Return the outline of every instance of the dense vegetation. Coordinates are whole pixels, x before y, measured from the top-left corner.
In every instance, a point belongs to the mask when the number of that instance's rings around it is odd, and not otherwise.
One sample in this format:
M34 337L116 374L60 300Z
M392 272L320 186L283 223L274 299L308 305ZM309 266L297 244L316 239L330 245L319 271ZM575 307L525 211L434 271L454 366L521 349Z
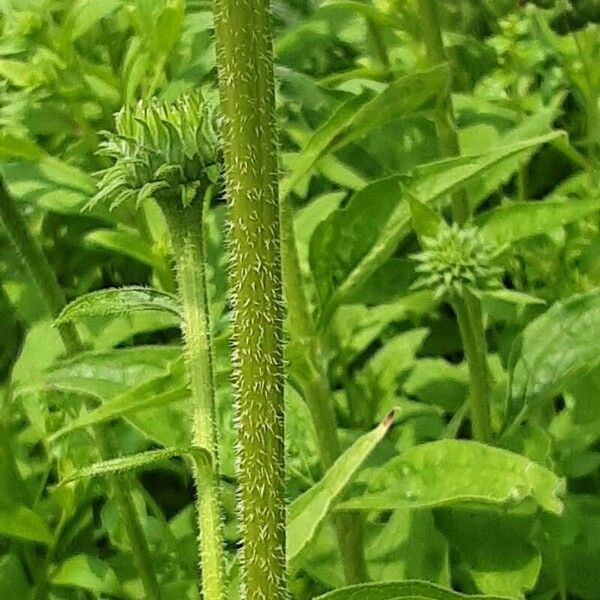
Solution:
M273 0L271 20L266 2L254 0L92 0L2 0L0 9L0 600L162 599L363 600L510 598L600 600L600 3L596 0Z

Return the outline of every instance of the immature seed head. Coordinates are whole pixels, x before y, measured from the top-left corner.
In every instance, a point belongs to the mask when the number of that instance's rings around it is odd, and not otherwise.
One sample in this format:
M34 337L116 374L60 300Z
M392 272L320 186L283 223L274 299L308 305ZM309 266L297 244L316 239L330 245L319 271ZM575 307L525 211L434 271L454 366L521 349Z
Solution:
M149 101L140 101L136 106L124 106L115 116L115 132L105 132L99 153L113 159L114 164L100 173L99 190L89 203L88 208L106 199L111 199L111 209L130 199L135 201L136 208L146 198L153 197L158 200L174 201L179 199L187 206L200 190L217 181L219 174L219 151L214 104L206 102L198 92L184 96L171 105L154 98Z
M459 228L455 223L451 226L442 225L436 237L424 238L422 242L423 250L412 258L419 263L416 270L420 275L413 287L432 289L435 297L451 299L457 296L462 296L465 290L487 289L498 286L502 269L494 265L499 253L499 249L488 244L483 241L476 228L472 227Z

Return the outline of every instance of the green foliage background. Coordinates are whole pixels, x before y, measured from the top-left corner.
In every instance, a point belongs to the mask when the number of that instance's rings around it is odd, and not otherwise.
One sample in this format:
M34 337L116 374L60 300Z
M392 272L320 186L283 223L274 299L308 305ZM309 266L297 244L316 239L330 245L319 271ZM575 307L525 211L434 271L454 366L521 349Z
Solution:
M600 600L600 256L598 183L600 163L600 9L598 1L438 0L450 67L431 67L425 52L420 11L413 0L274 1L282 191L293 221L302 285L317 329L303 337L288 323L286 414L289 573L293 598L347 598L342 561L330 515L357 511L363 521L368 574L379 585L356 591L356 598L457 597L459 593L515 598ZM157 96L169 102L199 86L208 97L216 92L211 4L200 0L1 0L0 5L0 171L70 301L93 291L126 286L101 298L70 306L87 351L68 361L35 286L0 228L0 599L33 599L48 579L51 599L144 598L127 535L107 478L74 476L100 458L90 425L107 423L120 455L159 451L135 463L134 498L164 599L198 598L192 483L187 463L179 456L189 448L187 380L181 357L178 310L165 221L156 203L148 200L138 212L124 203L112 212L100 205L81 213L97 189L94 173L110 165L97 151L104 130L114 130L113 114L123 105ZM494 384L490 397L492 443L473 442L468 411L469 376L454 312L427 289L413 289L419 240L448 215L451 194L465 193L483 242L501 247L502 287L479 291ZM237 598L234 446L231 403L224 203L218 198L207 215L207 251L217 388L218 422L230 598ZM314 347L333 404L343 456L324 474L307 391L314 390ZM461 156L442 161L434 121L450 85ZM395 407L396 423L384 431L379 423Z

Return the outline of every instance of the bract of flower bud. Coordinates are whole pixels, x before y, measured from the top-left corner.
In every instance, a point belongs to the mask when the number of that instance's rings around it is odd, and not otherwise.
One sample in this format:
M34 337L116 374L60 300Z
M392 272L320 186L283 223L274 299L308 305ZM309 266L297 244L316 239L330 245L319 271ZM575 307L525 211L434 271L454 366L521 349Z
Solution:
M140 101L134 106L124 106L115 116L115 132L103 132L104 138L98 153L111 158L114 164L99 173L98 191L92 198L86 208L90 208L102 201L109 200L111 209L125 202L134 201L136 207L149 197L164 201L181 201L186 206L200 192L219 180L219 151L215 104L206 101L198 92L183 96L171 105L154 98L149 101Z
M503 249L488 244L481 237L477 229L473 227L460 228L455 224L450 226L443 224L436 237L429 237L422 240L422 251L411 257L418 263L416 270L420 275L413 285L413 288L424 288L433 290L435 298L450 300L455 297L464 295L465 290L482 290L499 287L503 269L495 264L499 254Z

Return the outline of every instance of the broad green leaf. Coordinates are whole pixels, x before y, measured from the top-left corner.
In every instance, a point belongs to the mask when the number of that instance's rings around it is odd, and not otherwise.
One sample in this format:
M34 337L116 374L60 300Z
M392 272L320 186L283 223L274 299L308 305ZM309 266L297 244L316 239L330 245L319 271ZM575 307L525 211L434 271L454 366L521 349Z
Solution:
M406 580L422 580L446 586L450 584L450 570L447 541L436 528L431 511L396 510L386 520L365 520L364 526L365 552L371 580L379 582ZM317 534L302 564L302 571L328 589L342 588L346 585L342 558L332 522L328 520Z
M140 237L138 233L133 230L119 229L100 229L90 232L85 236L85 240L89 243L136 260L153 268L159 269L163 269L165 265L163 260L157 256L151 244Z
M152 450L102 461L77 470L62 480L60 485L64 485L83 478L92 477L101 475L122 473L148 466L156 462L180 456L191 456L195 461L211 462L211 457L208 451L199 447L191 447L189 448L169 448Z
M104 0L101 2L96 2L92 0L78 0L73 4L68 16L65 18L65 26L70 28L71 40L74 40L84 35L102 19L108 15L122 4L122 0Z
M411 117L420 112L434 108L436 101L447 88L449 80L448 67L442 66L425 72L413 74L403 77L392 83L380 94L371 99L371 94L366 92L347 101L334 113L330 119L315 132L296 160L292 173L282 182L282 196L287 195L323 154L334 151L366 135L370 130L383 127L386 123L401 118Z
M50 579L54 585L80 588L95 593L99 597L105 594L113 595L117 597L123 597L123 590L114 570L103 561L95 557L84 554L80 554L70 557L60 564Z
M550 134L496 149L479 157L464 157L443 161L420 167L411 177L398 175L372 183L356 193L344 208L336 211L318 226L311 240L310 260L325 318L340 304L344 303L393 253L399 243L410 231L410 211L403 197L401 186L428 207L433 207L458 188L485 177L489 170L520 157L529 158L532 150L559 137L561 132Z
M44 521L34 512L24 506L20 505L12 508L0 509L0 535L4 536L15 537L26 540L48 544L52 544L52 535Z
M386 434L393 422L394 414L390 413L382 423L372 431L362 436L337 460L320 481L294 501L289 507L287 531L287 554L288 566L291 571L296 571L299 567L301 553L306 549L314 537L319 527L345 491L366 459Z
M510 363L510 383L507 414L507 425L520 413L529 409L564 389L567 384L578 375L597 366L600 361L600 290L597 289L587 293L573 296L556 304L529 324L523 331L515 344Z
M514 290L501 288L496 290L491 290L477 291L476 294L480 300L484 312L492 318L512 322L520 322L526 315L531 318L531 312L534 311L540 312L546 304L546 300L521 292Z
M423 581L412 581L407 581L361 584L336 590L317 597L317 600L462 600L470 598L474 600L507 600L500 597L488 596L467 595Z
M180 311L177 299L172 295L151 288L137 287L105 289L81 296L66 306L57 318L57 324L81 319L89 316L126 315L138 311L163 311L179 317Z
M515 512L459 508L435 510L435 522L438 529L445 535L458 557L461 570L466 570L481 593L521 598L535 587L542 562L542 558L539 551L531 542L536 521L534 515Z
M560 497L565 491L565 481L547 469L518 454L472 441L447 439L424 444L414 447L373 473L369 481L369 489L364 495L353 498L338 505L338 510L391 510L399 508L421 508L443 506L467 502L471 502L503 506L516 506L528 499L533 499L543 510L559 514L563 507Z
M169 364L181 355L180 347L158 346L139 346L98 352L86 352L72 359L59 362L40 377L30 381L23 380L21 387L14 391L17 396L47 389L83 394L106 400L123 391L142 382L165 373Z
M147 380L108 399L97 408L89 413L84 413L55 433L48 439L51 441L76 430L122 417L130 417L136 413L151 408L160 407L189 398L189 389L186 381L184 364L181 359L171 365L167 374ZM136 422L135 417L132 422Z
M44 156L35 162L23 161L16 161L0 165L8 187L15 199L27 201L46 210L68 215L79 215L83 207L95 191L95 183L93 178L85 172L54 157ZM113 222L119 213L110 214L107 210L101 208L92 211L90 215L99 217L106 221Z
M571 201L516 202L505 204L480 215L477 220L482 236L488 241L497 245L509 244L524 238L545 233L574 221L581 219L600 210L600 198L592 198L587 200Z
M27 138L17 136L7 132L2 132L0 135L0 158L21 159L32 161L36 161L45 156L45 152L34 142Z

